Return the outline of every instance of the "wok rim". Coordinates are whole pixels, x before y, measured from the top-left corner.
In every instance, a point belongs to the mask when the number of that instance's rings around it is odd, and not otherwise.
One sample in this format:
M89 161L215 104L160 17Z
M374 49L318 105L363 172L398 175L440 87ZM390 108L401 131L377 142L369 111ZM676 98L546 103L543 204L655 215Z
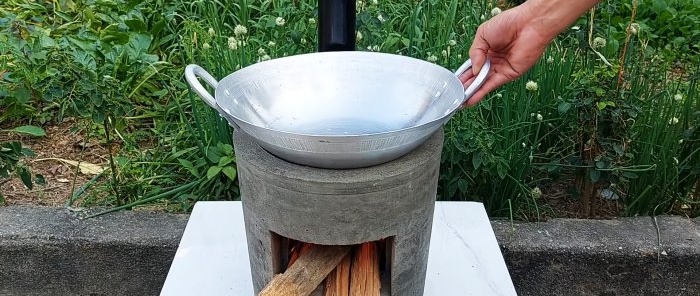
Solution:
M333 51L331 52L319 52L307 53L277 58L249 65L227 75L219 81L219 85L214 91L214 98L219 109L225 113L224 117L227 121L232 120L236 125L241 126L241 124L257 129L286 135L291 138L298 137L317 139L320 138L329 139L354 139L362 137L369 138L393 136L392 134L397 134L404 133L430 126L442 121L441 126L455 115L465 101L464 86L457 76L446 68L433 63L412 57L387 53L377 52L353 51ZM243 75L249 72L260 71L257 68L284 60L299 59L308 56L318 56L321 55L346 55L369 56L387 56L393 58L409 60L415 63L422 64L432 67L449 75L453 82L458 82L461 87L462 97L459 104L450 108L448 113L430 120L422 124L413 126L379 132L347 135L345 134L315 134L291 132L273 128L266 127L252 123L235 116L220 103L218 94L224 90L223 86L228 81L235 80L235 77ZM258 138L255 134L247 132L253 137Z

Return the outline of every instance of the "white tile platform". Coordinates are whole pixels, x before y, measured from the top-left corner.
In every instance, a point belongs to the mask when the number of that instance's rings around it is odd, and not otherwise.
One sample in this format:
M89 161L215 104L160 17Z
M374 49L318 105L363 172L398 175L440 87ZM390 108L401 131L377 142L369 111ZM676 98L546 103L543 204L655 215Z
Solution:
M193 209L160 295L165 296L253 296L253 292L241 203L217 201L218 202L198 202ZM436 202L425 291L425 296L473 296L517 295L482 203L468 202Z

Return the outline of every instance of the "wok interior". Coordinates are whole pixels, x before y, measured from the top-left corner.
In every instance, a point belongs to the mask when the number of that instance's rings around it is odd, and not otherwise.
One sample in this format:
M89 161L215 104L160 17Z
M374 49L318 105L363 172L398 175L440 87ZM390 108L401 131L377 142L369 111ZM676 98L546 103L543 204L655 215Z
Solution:
M443 117L454 111L463 99L463 87L453 73L432 63L396 55L360 52L328 52L287 57L256 64L233 73L222 80L216 91L217 103L231 116L247 123L269 129L298 134L315 135L363 135L393 131L421 125Z

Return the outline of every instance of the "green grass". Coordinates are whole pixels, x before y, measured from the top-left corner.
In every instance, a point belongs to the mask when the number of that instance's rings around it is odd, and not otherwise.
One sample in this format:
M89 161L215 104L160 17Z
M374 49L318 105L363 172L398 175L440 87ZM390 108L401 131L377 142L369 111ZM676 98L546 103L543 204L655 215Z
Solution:
M21 122L51 125L67 115L84 118L90 136L119 143L121 148L110 163L110 170L86 192L75 195L68 204L103 205L125 210L147 204L156 204L172 211L187 211L197 200L231 200L239 198L230 126L187 87L183 77L184 67L194 62L219 79L241 68L264 60L316 51L316 1L267 0L263 1L113 1L114 5L92 1L56 1L59 6L31 4L26 0L11 0L0 5L0 64L9 69L0 83L1 127ZM593 217L600 202L597 190L613 189L625 216L671 213L695 216L700 215L700 131L700 98L697 94L697 29L700 25L692 0L678 1L639 1L637 20L640 31L625 43L632 8L621 1L607 1L577 22L578 29L564 31L548 49L541 61L521 78L493 92L477 107L464 110L446 124L438 198L442 200L474 200L483 202L491 216L533 220L557 214L548 202L549 187L565 187L568 199L584 204L586 213ZM495 1L364 1L357 9L358 49L400 54L428 60L454 71L463 62L478 25L490 16ZM605 39L606 45L593 51L588 37ZM527 90L527 83L538 85L536 90ZM69 69L60 75L51 69ZM680 34L687 39L670 37Z

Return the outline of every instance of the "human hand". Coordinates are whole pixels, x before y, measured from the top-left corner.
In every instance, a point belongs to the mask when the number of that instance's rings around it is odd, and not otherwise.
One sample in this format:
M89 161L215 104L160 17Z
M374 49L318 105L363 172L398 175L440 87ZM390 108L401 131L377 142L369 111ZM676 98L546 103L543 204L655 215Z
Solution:
M470 49L469 54L473 64L472 71L468 71L459 78L465 86L469 85L478 74L488 57L491 63L491 70L483 84L468 100L465 104L466 107L474 106L484 98L486 94L503 85L519 77L530 69L542 55L548 45L551 41L552 37L545 35L530 23L534 15L524 5L504 11L481 25L477 30L474 41Z
M482 68L487 57L491 60L491 67L490 72L483 84L465 103L465 107L473 106L482 100L491 91L519 77L529 70L537 61L554 38L585 12L601 0L529 0L519 6L502 12L481 25L477 30L469 54L473 64L472 71L462 74L460 79L465 86L469 86Z

